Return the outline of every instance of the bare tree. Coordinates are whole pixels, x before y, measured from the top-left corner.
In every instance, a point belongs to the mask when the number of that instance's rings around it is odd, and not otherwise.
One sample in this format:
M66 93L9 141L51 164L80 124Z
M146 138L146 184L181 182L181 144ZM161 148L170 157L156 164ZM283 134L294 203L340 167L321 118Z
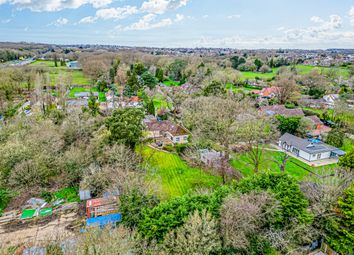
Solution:
M260 193L253 193L237 196L233 195L225 199L221 211L221 230L226 246L230 246L234 248L247 250L250 246L249 238L253 235L259 234L264 230L264 226L272 222L272 218L276 212L279 205L276 199L272 197L269 193L264 192Z
M237 141L236 138L236 126L237 118L243 111L252 108L248 102L239 102L230 98L224 99L217 97L199 97L194 99L188 99L183 103L182 110L182 116L184 125L191 130L193 134L193 138L201 143L215 143L221 146L225 153L221 173L224 182L226 181L228 162L232 144Z
M237 119L237 123L235 129L235 136L240 146L236 150L237 152L241 152L246 156L244 160L248 164L254 168L254 172L258 173L261 166L264 161L270 159L265 159L264 154L264 145L270 141L277 136L277 132L275 128L267 117L262 114L258 112L254 112L251 114L245 114L239 115Z
M276 87L276 96L280 104L283 104L290 100L294 100L297 96L300 96L299 86L297 85L295 80L293 76L291 74L287 73L282 73L275 81L273 84L274 87Z

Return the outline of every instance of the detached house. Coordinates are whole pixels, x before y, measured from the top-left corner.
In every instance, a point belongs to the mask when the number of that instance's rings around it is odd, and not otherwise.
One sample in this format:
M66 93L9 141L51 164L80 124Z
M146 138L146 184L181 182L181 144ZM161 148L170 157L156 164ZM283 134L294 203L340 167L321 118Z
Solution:
M289 117L295 116L299 116L301 117L305 116L304 112L300 108L290 109L287 108L283 105L273 105L271 106L266 106L260 107L260 111L265 113L266 115L270 116L274 116L279 115Z
M323 98L325 102L327 107L331 109L334 108L336 102L339 98L339 94L331 94L323 96Z
M321 135L329 133L331 130L331 128L327 126L325 126L323 122L315 115L306 117L304 117L310 120L313 124L314 128L310 133L310 135L315 136L321 136Z
M260 97L265 99L269 99L273 98L279 94L280 88L278 87L267 87L269 88L264 88L261 90L252 90L252 93L259 95Z
M308 139L303 139L290 134L286 132L279 140L278 146L297 157L298 157L310 162L326 159L337 158L344 155L346 153L339 149L319 141L320 140Z
M174 144L183 144L188 143L189 132L183 127L170 121L166 120L162 121L155 120L152 120L144 122L147 128L148 135L147 133L147 138L166 138L166 139Z

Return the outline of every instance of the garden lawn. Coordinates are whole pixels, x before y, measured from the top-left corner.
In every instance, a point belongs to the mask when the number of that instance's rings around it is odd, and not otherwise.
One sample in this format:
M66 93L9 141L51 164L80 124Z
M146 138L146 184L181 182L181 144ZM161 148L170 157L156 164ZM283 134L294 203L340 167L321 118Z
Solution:
M300 181L302 180L311 173L303 169L304 168L316 173L320 174L332 172L330 171L337 166L335 165L337 164L320 167L315 168L308 165L292 157L288 159L285 169L285 172L294 177ZM283 152L271 151L265 150L263 155L265 160L263 162L260 167L260 172L265 171L280 172L279 166L276 162L280 163ZM253 166L248 165L246 161L248 155L244 154L236 155L230 162L231 166L235 169L241 172L245 177L253 174Z
M69 98L75 98L75 93L84 92L98 92L99 94L99 102L106 102L106 97L104 92L99 92L97 88L94 87L90 89L88 88L83 88L77 87L72 89L71 89L69 93Z
M147 163L154 169L148 174L147 181L152 182L160 183L160 195L164 198L169 198L183 195L190 191L200 188L213 188L219 185L222 181L221 177L209 174L199 169L191 168L176 154L168 153L156 150L146 146L138 149Z
M85 76L81 70L72 70L68 68L66 67L68 66L60 66L60 62L58 60L58 67L55 67L54 61L50 61L38 60L30 64L30 66L40 66L47 67L49 72L50 82L52 86L54 86L59 83L60 79L61 76L66 77L64 76L69 75L73 78L72 79L71 85L90 85L91 83L90 79L89 79Z
M180 82L178 81L174 81L170 79L168 80L163 81L163 84L167 86L179 86L180 84Z
M248 87L240 86L236 86L233 84L226 84L225 86L226 90L230 90L234 92L241 92L239 91L249 92L253 90L260 90L260 88L254 87Z

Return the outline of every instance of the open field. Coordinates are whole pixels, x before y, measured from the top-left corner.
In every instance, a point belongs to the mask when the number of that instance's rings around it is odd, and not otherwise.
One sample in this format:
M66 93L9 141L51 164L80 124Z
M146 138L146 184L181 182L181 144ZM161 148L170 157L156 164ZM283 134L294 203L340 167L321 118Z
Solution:
M315 173L320 172L329 172L337 165L328 165L326 166L313 168L302 162L292 157L288 159L285 169L285 172L296 178L299 181L304 179L310 173L304 169L307 169ZM271 151L266 150L263 154L264 159L260 167L260 171L265 171L280 172L279 166L283 152ZM236 155L235 158L230 161L231 166L235 169L241 172L244 176L248 176L253 174L253 167L247 163L247 155L243 154L244 155Z
M48 61L38 60L30 64L30 66L38 66L47 67L49 71L50 82L52 86L54 86L60 81L60 77L63 76L63 78L68 75L71 76L73 85L89 85L92 83L89 78L85 77L85 76L81 70L71 70L65 66L60 66L60 62L58 62L58 67L55 67L54 61Z
M106 97L104 92L100 92L98 90L98 89L94 87L90 89L86 88L74 88L70 90L69 94L69 98L75 98L75 93L83 92L99 92L99 103L100 102L104 102L106 101Z
M304 65L296 65L296 68L299 74L306 74L310 72L315 69L319 70L321 72L326 72L330 70L330 69L334 69L337 71L338 75L342 76L346 79L349 75L349 68L339 67L319 67ZM266 80L271 79L276 76L279 69L280 68L272 68L272 72L270 73L265 73L265 74L254 72L241 72L243 78L246 79L250 79L252 80L257 78Z
M174 197L182 195L189 191L201 188L210 188L218 186L222 182L221 177L211 175L199 169L191 168L177 155L155 150L149 147L143 147L141 152L145 160L151 165L153 169L148 175L147 180L155 183L155 182L161 186L159 192L162 197Z

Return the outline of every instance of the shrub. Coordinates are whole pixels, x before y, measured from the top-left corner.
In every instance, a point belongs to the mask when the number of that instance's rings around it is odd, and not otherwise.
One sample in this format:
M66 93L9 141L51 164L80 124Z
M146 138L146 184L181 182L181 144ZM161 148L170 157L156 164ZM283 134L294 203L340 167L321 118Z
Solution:
M142 213L144 209L152 208L158 204L159 200L155 196L143 194L141 191L135 188L127 194L120 195L120 210L123 216L124 214L123 220L123 224L128 227L132 229L139 223L142 218Z
M326 141L326 143L335 147L339 148L343 146L344 140L344 133L337 129L332 129L328 134Z
M176 149L172 146L174 145L168 144L163 146L163 150L165 150L169 152L174 152L175 150Z
M180 154L182 154L188 147L188 145L186 144L176 144L175 148L177 153Z
M4 210L7 206L7 205L9 202L12 196L10 192L9 191L4 189L0 189L0 215L2 214L2 210Z
M343 156L339 159L339 165L346 168L350 170L354 170L354 148L352 151Z
M344 192L344 196L339 199L337 207L337 213L336 217L331 217L327 219L326 225L326 229L327 233L326 240L331 247L340 254L352 254L354 247L354 187L354 183L353 185Z
M204 208L215 217L218 217L221 204L223 200L229 193L231 189L227 187L222 187L216 190L212 195L186 195L172 199L168 201L160 203L159 205L151 209L144 209L142 219L139 223L137 229L141 236L149 240L154 240L161 241L168 232L184 224L190 214L197 210L201 212Z

